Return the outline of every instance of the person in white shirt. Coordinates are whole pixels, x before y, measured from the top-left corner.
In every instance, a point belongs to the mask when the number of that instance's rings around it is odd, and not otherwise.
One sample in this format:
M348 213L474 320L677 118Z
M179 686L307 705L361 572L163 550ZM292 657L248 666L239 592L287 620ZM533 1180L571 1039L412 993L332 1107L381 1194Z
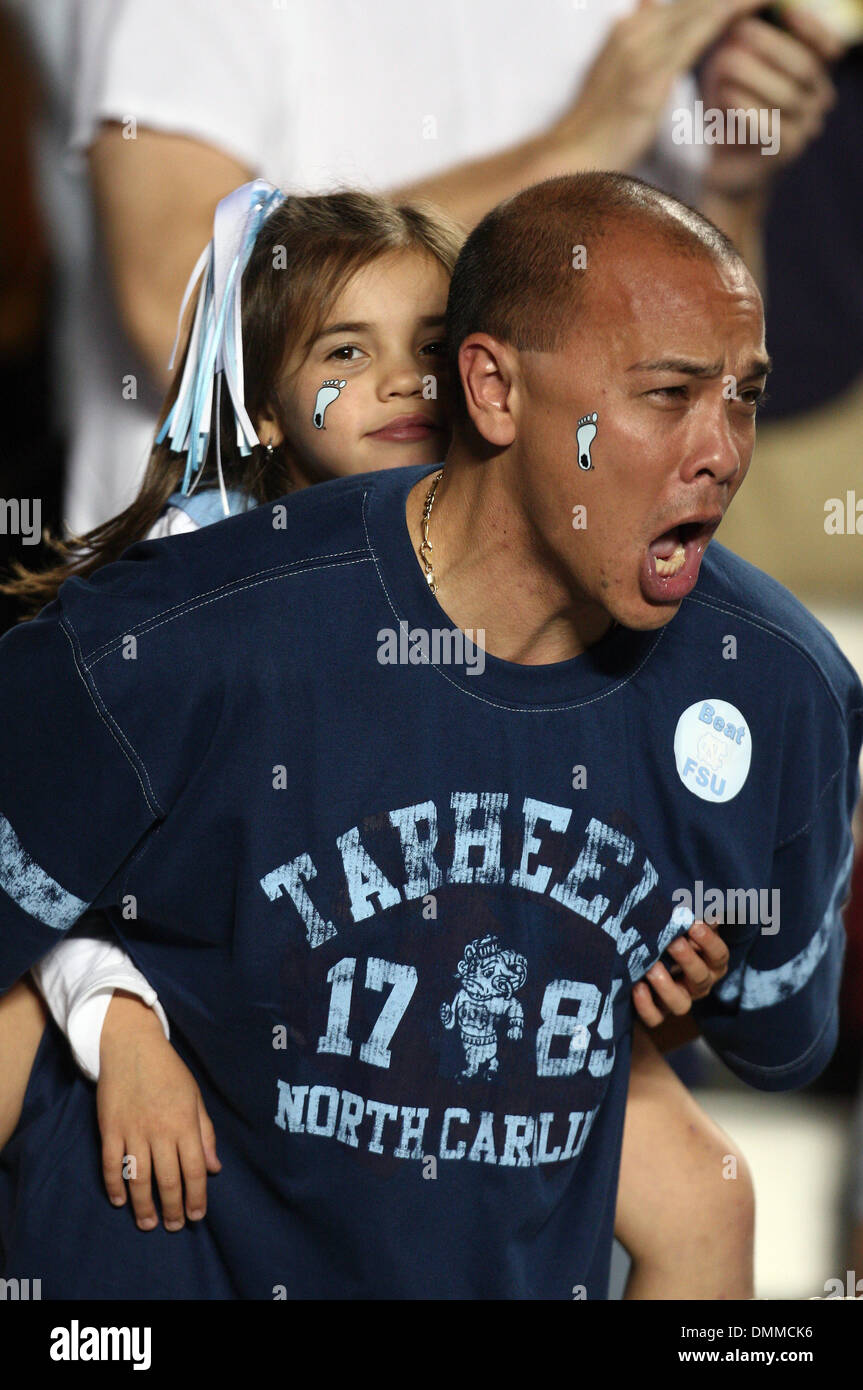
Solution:
M278 0L78 0L71 147L88 158L97 218L87 264L74 271L79 281L68 364L72 418L64 513L67 528L79 535L120 512L134 497L144 469L183 286L209 230L216 202L232 188L257 175L293 192L317 192L341 185L430 196L468 227L510 193L550 175L592 167L635 171L697 206L734 239L757 274L759 230L768 182L814 135L833 95L825 64L842 48L820 24L803 15L787 20L794 32L782 33L752 16L761 0L591 0L546 0L529 7L516 0L442 0L431 9L385 0ZM703 77L705 104L740 104L782 111L782 145L773 158L727 145L675 145L672 114L696 96L689 70L712 49Z

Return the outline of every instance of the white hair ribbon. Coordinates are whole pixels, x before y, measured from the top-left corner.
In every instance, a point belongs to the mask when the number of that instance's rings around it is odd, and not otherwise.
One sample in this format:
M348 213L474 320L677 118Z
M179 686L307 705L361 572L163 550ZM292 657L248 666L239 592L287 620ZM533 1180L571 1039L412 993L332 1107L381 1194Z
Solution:
M201 281L183 374L175 401L156 437L157 444L167 439L172 450L188 455L181 493L189 496L192 473L197 474L196 487L208 449L215 385L217 469L224 513L231 515L222 472L219 430L222 377L226 383L235 415L238 452L247 456L260 441L245 406L242 339L241 280L263 222L285 200L285 194L260 178L238 188L219 202L215 212L213 237L197 261L184 293L169 368L173 367L186 308L200 276Z

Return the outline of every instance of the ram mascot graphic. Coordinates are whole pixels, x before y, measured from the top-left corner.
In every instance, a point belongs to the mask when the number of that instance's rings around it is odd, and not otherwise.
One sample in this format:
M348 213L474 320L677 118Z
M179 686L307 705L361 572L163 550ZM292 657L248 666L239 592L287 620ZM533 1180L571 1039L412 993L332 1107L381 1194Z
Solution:
M496 935L486 935L469 943L457 968L457 977L462 982L452 1002L441 1004L440 1015L445 1028L452 1029L457 1023L465 1055L465 1066L459 1074L462 1078L472 1078L483 1072L486 1077L495 1076L499 1066L497 1054L499 1032L505 1023L507 1039L518 1040L523 1036L524 1016L522 1007L515 996L527 978L527 962L524 956L502 947Z

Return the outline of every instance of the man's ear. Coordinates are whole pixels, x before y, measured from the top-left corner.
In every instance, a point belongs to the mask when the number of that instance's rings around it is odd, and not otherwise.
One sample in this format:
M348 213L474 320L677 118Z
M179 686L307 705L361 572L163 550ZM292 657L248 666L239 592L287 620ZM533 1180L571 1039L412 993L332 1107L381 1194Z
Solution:
M512 349L486 334L474 332L464 340L459 351L459 370L467 413L479 434L489 443L498 448L505 448L512 444L517 430L513 410L518 394L514 354Z

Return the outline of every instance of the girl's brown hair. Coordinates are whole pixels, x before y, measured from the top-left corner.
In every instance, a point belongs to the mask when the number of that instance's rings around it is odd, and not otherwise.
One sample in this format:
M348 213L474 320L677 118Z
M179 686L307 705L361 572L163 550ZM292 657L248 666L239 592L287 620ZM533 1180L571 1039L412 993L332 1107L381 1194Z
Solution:
M437 259L451 275L465 233L434 205L416 201L397 205L382 196L349 190L326 194L288 197L264 222L242 279L242 330L246 409L253 422L270 415L286 433L277 387L286 359L298 349L307 352L324 325L331 308L353 274L382 255L395 251L417 251ZM19 622L31 618L56 596L63 582L72 575L84 576L117 559L128 546L144 537L161 514L170 495L180 489L186 468L186 454L175 453L166 442L153 446L138 496L124 511L81 537L72 535L65 540L43 531L44 542L61 560L42 571L29 571L17 561L11 566L16 578L0 583L0 592L16 598L25 610ZM268 455L261 445L243 457L236 446L236 425L228 392L222 391L220 420L211 422L210 449L218 427L225 486L239 489L258 503L274 501L292 488L287 441ZM185 352L175 372L160 413L157 432L176 400L185 362ZM217 483L202 481L196 491Z

